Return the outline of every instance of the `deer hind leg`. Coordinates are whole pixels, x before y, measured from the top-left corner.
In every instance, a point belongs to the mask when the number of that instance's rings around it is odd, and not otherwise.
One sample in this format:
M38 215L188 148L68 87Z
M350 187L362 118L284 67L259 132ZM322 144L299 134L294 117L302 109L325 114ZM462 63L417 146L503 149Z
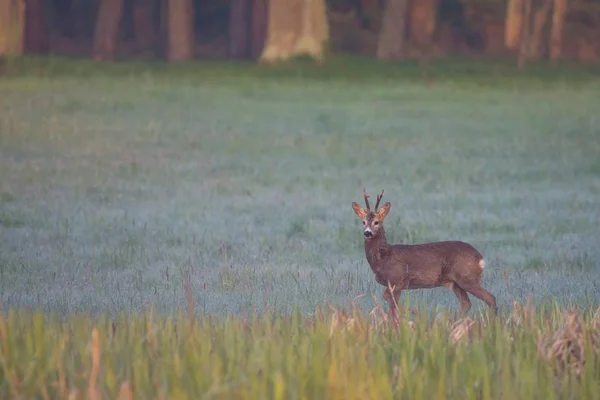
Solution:
M464 289L471 294L482 300L493 310L496 315L497 313L497 309L496 300L495 296L485 289L478 283L473 283L466 285L461 285L463 289Z
M472 305L467 293L464 289L457 284L455 283L451 283L451 287L453 291L460 303L461 307L461 311L463 314L467 314L470 309Z

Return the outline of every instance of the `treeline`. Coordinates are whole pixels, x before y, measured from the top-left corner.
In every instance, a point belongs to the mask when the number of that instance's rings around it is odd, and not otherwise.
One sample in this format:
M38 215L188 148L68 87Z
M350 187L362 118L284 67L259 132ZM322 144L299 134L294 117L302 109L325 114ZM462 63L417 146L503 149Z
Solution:
M53 53L83 56L106 62L122 58L163 58L171 62L200 58L254 59L260 62L270 63L299 56L309 56L321 62L332 52L348 52L365 54L383 60L401 61L411 57L424 61L450 53L476 53L514 57L520 66L542 59L559 60L597 61L600 57L600 0L50 0L0 0L0 56L17 56L27 53Z

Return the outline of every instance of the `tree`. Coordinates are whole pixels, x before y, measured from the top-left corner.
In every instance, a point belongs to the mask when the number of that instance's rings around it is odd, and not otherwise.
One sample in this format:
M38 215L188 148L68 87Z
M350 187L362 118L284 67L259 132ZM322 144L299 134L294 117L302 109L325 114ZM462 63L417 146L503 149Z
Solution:
M527 62L538 60L542 55L544 51L543 46L544 40L544 29L547 23L553 0L523 0L522 23L519 48L518 63L519 68L523 68Z
M0 57L7 56L18 56L22 55L24 50L25 28L25 4L24 0L0 0Z
M195 45L194 34L193 5L191 0L165 0L168 2L167 7L167 59L172 62L183 61L193 58Z
M523 0L508 0L507 5L505 21L505 33L504 42L507 49L516 50L520 44L523 27Z
M439 0L412 0L410 10L410 21L409 25L410 31L410 40L419 47L424 50L428 49L432 43L437 21L437 9L438 11Z
M408 6L408 0L387 0L380 32L379 37L377 51L377 58L381 60L390 60L399 61L403 59L405 55L405 41L406 21Z
M45 53L49 50L48 27L46 19L45 4L44 0L28 0L25 15L26 26L25 31L25 48L27 52L40 53Z
M260 60L266 63L287 60L295 56L304 55L311 56L321 62L325 55L326 46L329 38L329 30L326 12L325 0L269 0L268 7L268 18L266 41Z
M168 7L167 0L159 0L159 21L157 42L157 46L155 47L157 56L163 58L167 58L168 42Z
M523 10L521 11L523 15L523 22L521 30L520 45L519 49L518 64L518 68L523 68L527 60L528 56L528 47L530 40L530 26L532 10L532 0L523 0Z
M422 76L427 82L431 82L430 59L432 54L434 34L436 29L439 0L411 0L410 21L409 28L411 44L418 50L419 63Z
M567 11L567 0L554 0L553 14L552 19L552 24L550 36L550 43L549 47L550 59L555 62L561 58L562 48L562 41L565 19Z
M133 9L134 39L139 50L146 51L153 48L156 44L156 31L153 20L154 2L150 0L134 0Z
M535 12L533 16L533 21L532 30L528 47L528 60L536 61L540 59L544 53L544 38L545 28L547 24L552 6L553 0L542 0Z
M252 58L257 59L260 57L264 48L266 39L267 27L268 8L267 0L251 0L251 27L250 50Z
M231 0L230 4L229 21L229 36L228 40L229 54L230 58L247 58L250 54L250 7L251 5L249 0Z
M115 57L115 52L117 44L120 25L123 13L123 0L100 0L98 14L94 34L93 55L94 61L113 61Z
M65 37L71 37L75 36L75 24L74 19L73 5L72 0L53 0L53 6L54 10L57 16L56 21L60 34Z
M384 3L380 0L359 0L357 4L360 10L360 14L359 16L362 27L372 29L382 29L382 10L382 3ZM408 0L404 1L408 4Z

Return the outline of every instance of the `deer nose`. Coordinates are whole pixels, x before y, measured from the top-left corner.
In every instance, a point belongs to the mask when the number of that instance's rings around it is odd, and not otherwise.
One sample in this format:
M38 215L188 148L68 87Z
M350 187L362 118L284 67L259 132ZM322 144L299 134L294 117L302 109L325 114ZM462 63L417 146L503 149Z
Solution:
M364 236L367 237L372 237L373 235L371 231L370 230L366 230L365 232L364 230Z

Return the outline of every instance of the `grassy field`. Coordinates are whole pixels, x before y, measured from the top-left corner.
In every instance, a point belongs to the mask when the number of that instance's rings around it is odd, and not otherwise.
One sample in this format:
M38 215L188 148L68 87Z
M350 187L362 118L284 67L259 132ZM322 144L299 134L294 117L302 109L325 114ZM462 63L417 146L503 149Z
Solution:
M94 319L92 330L89 317L72 315L66 323L40 314L11 313L0 321L0 355L3 359L0 374L0 393L4 399L58 398L63 399L341 399L438 399L451 398L474 399L600 399L600 313L579 315L551 308L541 317L526 306L516 307L504 320L472 319L451 320L444 314L433 316L422 313L397 325L388 324L378 312L367 318L360 312L348 315L318 313L310 319L294 312L290 317L267 313L259 316L191 319L182 313L164 318L150 311L138 316L121 315L113 319L102 317Z
M320 69L304 65L269 69L231 64L203 63L175 66L128 64L100 67L81 61L29 59L11 66L0 80L0 295L7 327L0 330L2 365L0 395L26 387L39 394L65 373L70 387L87 388L93 368L87 348L91 324L96 322L103 342L99 382L104 394L114 396L125 380L137 387L136 396L149 396L153 388L180 399L176 392L220 398L353 398L342 391L355 389L357 398L419 398L436 392L478 398L599 398L597 361L586 364L578 379L556 378L552 364L544 361L540 332L552 333L565 325L566 309L577 309L585 327L596 327L592 314L600 301L600 75L597 71L550 67L519 72L504 64L450 62L437 68L433 85L420 83L417 66L374 65L360 60L338 60ZM488 320L481 302L475 298L470 319L432 323L435 314L458 311L458 302L448 289L404 292L400 301L420 306L413 328L404 319L397 330L368 318L384 288L377 285L364 257L360 223L351 210L351 201L362 201L362 187L373 193L383 188L392 208L385 225L390 241L406 243L453 239L471 242L488 260L483 285L496 295L502 314L497 324ZM315 309L356 307L356 320L367 321L358 333L330 333L337 314L328 312L320 321ZM456 326L472 326L479 327L472 346L450 345ZM513 302L529 301L537 311L527 322L515 322ZM199 320L186 335L189 318L174 317L192 306ZM139 312L153 306L156 329ZM581 334L587 352L595 351L591 336ZM120 320L114 336L109 332L110 320ZM257 317L244 326L242 315ZM147 337L156 330L156 345Z

